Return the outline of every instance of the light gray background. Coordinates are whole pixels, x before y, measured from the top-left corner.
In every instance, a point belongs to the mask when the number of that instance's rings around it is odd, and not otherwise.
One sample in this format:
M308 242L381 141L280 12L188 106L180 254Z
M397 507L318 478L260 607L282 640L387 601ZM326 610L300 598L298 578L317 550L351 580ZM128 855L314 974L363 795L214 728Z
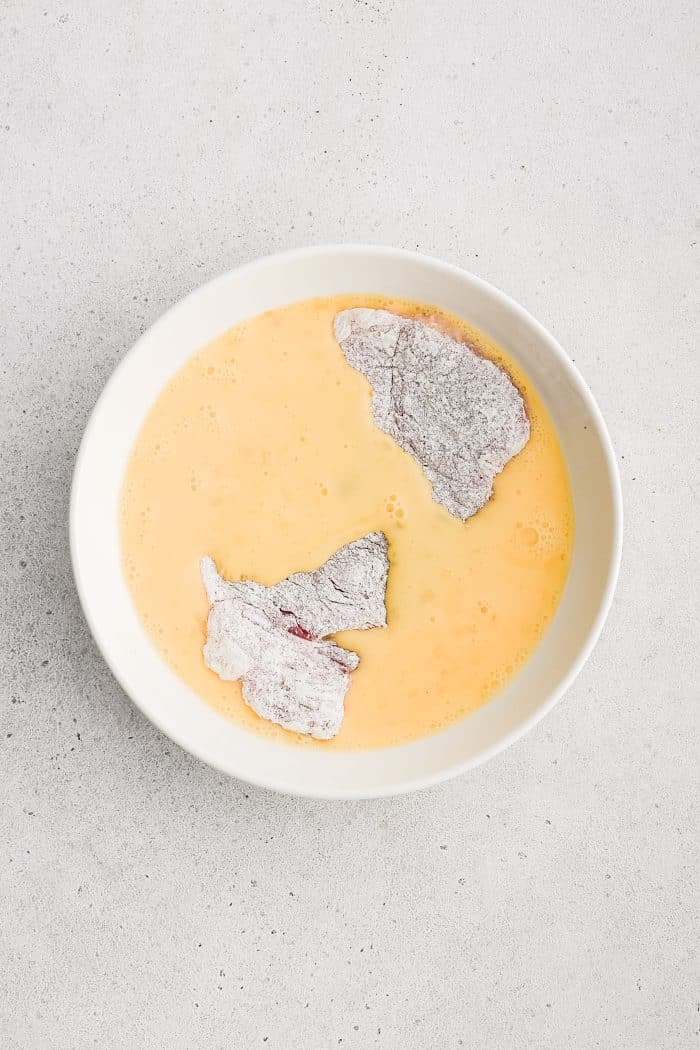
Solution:
M698 366L694 336L698 224L694 222L697 15L691 2L412 2L109 3L3 0L0 12L2 476L2 835L0 843L0 1044L4 1050L303 1048L686 1048L700 1044L697 942L698 585L693 578ZM183 753L144 721L113 681L86 631L70 576L66 523L70 473L85 421L109 373L142 331L184 293L227 268L280 248L356 239L420 249L464 266L515 296L558 336L598 395L620 459L626 503L626 551L616 602L601 642L574 688L543 724L507 753L453 783L405 799L327 805L279 797L224 778Z

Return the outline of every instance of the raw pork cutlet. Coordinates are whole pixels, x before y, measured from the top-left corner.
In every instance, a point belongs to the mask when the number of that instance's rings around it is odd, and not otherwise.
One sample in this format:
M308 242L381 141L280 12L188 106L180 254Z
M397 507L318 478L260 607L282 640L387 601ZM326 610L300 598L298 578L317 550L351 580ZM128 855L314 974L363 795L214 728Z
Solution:
M530 435L530 426L522 396L505 372L495 364L431 325L382 310L360 308L343 311L335 317L334 333L349 364L369 379L373 392L373 421L419 463L432 485L433 498L455 516L465 521L485 505L492 495L493 480L511 458L522 450Z
M211 557L203 557L200 571L211 607L208 620L204 657L206 665L226 681L243 680L243 698L260 716L291 730L326 740L338 734L344 715L344 701L350 682L349 675L360 663L357 655L324 638L340 631L386 626L385 592L388 569L387 542L383 532L374 532L343 547L312 573L297 573L269 588L253 581L230 583L220 576Z

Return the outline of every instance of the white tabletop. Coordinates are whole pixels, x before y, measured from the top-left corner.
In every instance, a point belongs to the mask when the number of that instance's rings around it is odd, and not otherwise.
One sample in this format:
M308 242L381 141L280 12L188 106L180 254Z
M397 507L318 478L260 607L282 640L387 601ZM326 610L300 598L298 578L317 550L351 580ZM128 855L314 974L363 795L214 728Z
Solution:
M257 1048L271 1050L613 1047L656 1050L696 1046L700 1024L697 957L698 586L691 561L699 540L693 518L699 369L693 334L698 251L693 212L697 88L693 52L698 23L692 4L594 0L528 5L490 0L226 3L4 0L0 14L0 166L3 186L0 226L3 481L2 748L0 1022L3 1050ZM71 579L66 530L69 481L80 434L103 383L135 338L184 293L225 269L277 249L346 239L419 248L481 275L521 301L561 340L600 399L619 456L626 503L626 550L616 602L599 646L571 692L533 733L487 765L443 787L380 803L324 804L279 797L224 778L190 758L144 721L111 677L86 630Z

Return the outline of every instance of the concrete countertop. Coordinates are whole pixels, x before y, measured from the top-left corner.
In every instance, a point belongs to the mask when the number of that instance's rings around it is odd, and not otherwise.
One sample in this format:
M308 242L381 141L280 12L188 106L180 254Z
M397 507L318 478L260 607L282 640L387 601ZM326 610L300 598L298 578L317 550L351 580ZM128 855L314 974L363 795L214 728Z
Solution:
M697 14L688 2L492 3L418 2L124 3L4 1L0 15L0 208L3 606L1 629L0 1042L4 1050L326 1048L688 1048L698 1044L698 776L697 395L697 228L691 206L697 191ZM522 302L560 339L599 398L620 460L626 505L626 548L617 598L601 641L574 688L533 733L485 766L447 785L397 800L330 805L283 798L226 779L186 755L145 722L113 680L86 631L72 582L66 528L70 472L88 414L109 374L139 334L184 293L226 268L281 248L347 240L392 244L435 254L481 275Z

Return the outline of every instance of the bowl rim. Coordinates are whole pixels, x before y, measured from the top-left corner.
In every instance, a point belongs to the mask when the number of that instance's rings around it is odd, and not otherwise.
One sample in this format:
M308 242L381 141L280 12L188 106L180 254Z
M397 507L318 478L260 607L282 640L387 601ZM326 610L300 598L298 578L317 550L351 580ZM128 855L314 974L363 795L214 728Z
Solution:
M194 289L171 306L150 325L123 356L109 377L89 415L75 461L69 501L69 546L74 579L84 617L94 640L112 674L131 701L162 733L185 750L218 771L252 785L292 796L331 800L345 800L397 796L441 783L482 764L509 747L527 733L549 712L568 690L584 666L599 638L612 603L621 565L623 537L623 504L619 469L606 423L588 384L556 339L528 310L495 286L459 266L421 252L387 246L358 243L337 243L298 248L272 253L231 268ZM176 314L187 311L199 297L244 272L248 274L277 262L294 263L339 253L351 256L374 256L399 261L426 263L438 274L450 275L481 289L534 330L557 359L559 365L576 387L596 428L610 485L612 520L611 550L606 580L596 615L575 659L557 684L525 719L497 742L460 761L454 762L435 772L376 787L336 790L330 782L326 787L299 789L281 777L244 774L210 754L142 705L130 688L111 654L108 640L91 613L87 587L81 570L77 523L80 480L87 451L102 409L126 364L140 351L141 345Z

